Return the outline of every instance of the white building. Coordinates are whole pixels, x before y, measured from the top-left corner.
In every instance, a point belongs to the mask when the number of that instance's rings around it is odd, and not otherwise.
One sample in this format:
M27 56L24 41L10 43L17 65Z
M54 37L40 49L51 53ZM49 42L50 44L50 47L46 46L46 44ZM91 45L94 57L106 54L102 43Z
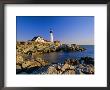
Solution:
M52 43L50 42L54 42L53 37L53 33L51 29L50 30L50 41L45 40L40 36L35 37L30 41L40 42L44 43L48 42Z
M50 31L50 41L53 42L53 33L54 32Z
M45 42L43 38L39 36L35 37L31 40L36 42L40 42L44 43Z

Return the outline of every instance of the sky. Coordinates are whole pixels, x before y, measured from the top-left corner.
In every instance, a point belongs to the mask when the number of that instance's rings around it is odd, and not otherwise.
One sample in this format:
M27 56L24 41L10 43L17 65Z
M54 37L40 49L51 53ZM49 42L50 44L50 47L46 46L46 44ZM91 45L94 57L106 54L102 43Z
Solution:
M62 42L60 43L64 43L68 44L72 43L82 45L94 45L94 16L16 16L16 21L17 41L25 41L30 40L34 37L36 36L40 36L44 38L46 40L50 40L50 32L49 34L50 28L51 28L53 32L54 37L54 41L57 40Z

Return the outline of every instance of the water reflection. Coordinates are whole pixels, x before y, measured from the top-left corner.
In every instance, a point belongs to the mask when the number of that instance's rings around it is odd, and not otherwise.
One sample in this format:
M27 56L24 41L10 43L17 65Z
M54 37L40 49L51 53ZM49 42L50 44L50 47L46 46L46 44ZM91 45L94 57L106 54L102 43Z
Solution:
M49 62L55 63L59 58L57 58L61 56L59 55L61 54L54 52L46 54L45 55L44 53L43 58L49 60Z

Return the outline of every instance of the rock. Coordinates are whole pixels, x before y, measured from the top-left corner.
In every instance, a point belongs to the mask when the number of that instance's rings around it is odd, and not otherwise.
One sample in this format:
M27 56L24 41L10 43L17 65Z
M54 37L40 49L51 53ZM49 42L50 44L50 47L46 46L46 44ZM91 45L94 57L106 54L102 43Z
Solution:
M20 65L16 65L16 69L22 69Z
M26 62L22 63L22 68L28 68L26 67L30 66L30 61L24 61Z
M68 63L70 65L78 65L79 63L79 61L74 59L68 59L63 63Z
M62 73L64 74L75 74L75 71L73 70L67 70Z
M51 66L48 68L48 74L57 74L57 71L55 67Z
M73 66L69 66L71 67L69 68L74 70L76 68Z
M48 63L48 61L46 60L42 60L41 58L37 58L36 61L38 62L43 66L47 65Z
M28 60L23 62L22 64L22 68L26 68L39 67L48 65L48 62L46 60L38 59L37 60L33 61L35 60L29 60L31 61Z
M17 55L16 58L16 63L22 63L24 61L22 55Z
M94 74L94 66L93 65L89 65L88 68L90 74Z
M37 67L41 67L42 66L41 63L37 62L32 62L28 68Z
M57 68L59 71L61 68L61 66L58 65Z
M81 64L79 64L79 68L83 68L84 66Z
M62 71L66 71L65 70L70 68L70 65L66 63L65 63L63 67L61 69Z

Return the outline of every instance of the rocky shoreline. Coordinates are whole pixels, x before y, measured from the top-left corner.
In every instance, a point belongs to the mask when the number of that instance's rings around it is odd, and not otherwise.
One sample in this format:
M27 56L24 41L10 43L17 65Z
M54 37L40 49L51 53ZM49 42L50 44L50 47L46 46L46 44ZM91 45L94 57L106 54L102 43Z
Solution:
M93 58L87 57L83 57L83 59L81 58L80 60L70 59L65 60L65 61L63 64L59 63L61 64L56 64L50 65L47 71L47 74L94 74L94 63ZM83 64L82 62L83 60ZM90 60L90 64L89 62Z
M44 72L38 73L41 74L94 74L94 62L93 58L89 57L83 57L79 60L71 59L64 60L66 61L63 63L57 63L51 64L45 60L41 60L41 59L34 61L26 61L21 64L23 65L17 64L17 72L16 72L17 74L21 73L24 74L22 73L27 74L32 74L32 72L36 70L36 71L42 69L43 67L43 69L47 68L46 69Z
M41 74L94 74L94 59L90 57L82 57L78 60L74 59L75 58L70 58L66 60L64 61L66 62L60 63L51 63L47 60L41 59L43 58L38 58L38 55L41 54L49 53L54 52L72 52L70 51L75 52L81 52L86 50L85 48L78 46L80 45L73 44L67 45L69 44L60 44L60 42L56 41L52 43L51 42L41 43L32 41L28 41L26 42L17 42L16 47L16 73L19 74L32 74L35 70L35 75L36 73ZM40 72L41 71L43 72Z
M52 42L40 43L42 42L38 43L40 42L28 41L26 42L17 42L16 47L17 53L28 54L39 54L43 53L58 52L63 51L68 52L73 51L77 52L75 51L85 51L86 49L78 45L74 44L62 44L58 41Z
M46 60L43 60L40 58L29 60L23 60L23 57L21 56L17 56L16 67L16 73L24 72L28 72L34 70L36 68L44 67L45 66L49 64L50 63Z

